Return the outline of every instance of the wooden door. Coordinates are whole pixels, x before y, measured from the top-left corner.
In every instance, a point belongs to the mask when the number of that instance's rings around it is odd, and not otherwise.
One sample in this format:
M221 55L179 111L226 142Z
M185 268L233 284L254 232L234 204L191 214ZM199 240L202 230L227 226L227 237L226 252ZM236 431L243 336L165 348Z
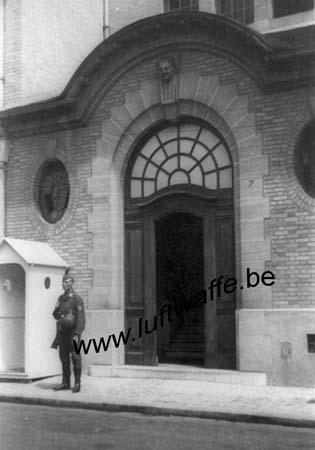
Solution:
M221 294L216 300L217 355L217 367L223 369L236 369L236 345L235 338L236 334L235 325L236 291L229 293L225 293L223 288ZM226 215L218 215L216 218L216 265L217 277L224 276L223 283L229 278L235 278L235 260L234 237L234 224L233 217Z
M236 293L225 293L223 287L226 280L235 276L234 222L232 213L232 208L224 204L222 205L216 205L215 210L209 211L204 220L205 227L204 231L205 237L205 262L208 284L207 288L208 292L208 301L206 305L205 318L205 366L211 368L235 369L236 365L235 319L236 299ZM213 290L213 300L208 289L213 279L218 279L222 276L223 278L220 291L215 287Z
M231 369L235 368L236 355L235 351L235 293L226 295L221 287L221 296L215 295L211 302L208 288L211 279L224 275L224 280L235 276L235 270L234 231L232 209L229 205L222 205L194 199L194 201L182 198L175 201L168 199L150 207L126 214L125 224L126 228L125 252L126 264L126 296L125 307L126 333L130 327L132 332L126 348L126 364L153 365L157 364L157 332L146 333L144 323L148 319L150 330L154 328L154 318L156 314L156 272L155 268L156 258L154 223L163 214L185 211L202 218L203 222L204 248L204 278L208 301L204 307L205 325L205 352L204 363L206 367Z
M154 238L151 222L142 217L130 215L126 216L125 231L125 268L126 278L125 287L126 291L125 296L125 329L126 335L131 329L125 353L126 364L145 365L154 365L157 363L156 354L156 332L145 333L145 321L148 320L148 330L154 322L155 309L154 292L154 268L148 264L149 259L154 260L150 256L154 247Z

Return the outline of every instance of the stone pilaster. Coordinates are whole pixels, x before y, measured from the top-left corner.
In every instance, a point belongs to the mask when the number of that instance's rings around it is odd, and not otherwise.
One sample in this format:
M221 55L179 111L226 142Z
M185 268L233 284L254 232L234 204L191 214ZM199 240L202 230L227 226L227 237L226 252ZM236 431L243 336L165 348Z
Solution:
M5 178L6 166L8 162L9 154L8 142L4 139L0 139L0 241L5 235L5 211L6 213L5 200L6 197L5 192Z

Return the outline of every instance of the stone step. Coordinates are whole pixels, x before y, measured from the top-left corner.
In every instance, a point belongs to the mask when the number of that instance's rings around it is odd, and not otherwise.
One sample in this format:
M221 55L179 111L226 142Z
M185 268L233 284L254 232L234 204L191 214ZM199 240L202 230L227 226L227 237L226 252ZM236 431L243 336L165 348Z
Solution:
M202 330L186 329L185 329L181 331L176 332L178 333L174 335L176 336L175 337L182 337L188 336L193 338L195 336L203 339L204 335L204 333Z
M199 323L188 323L183 326L183 331L188 330L192 330L194 332L198 331L203 332L204 328L204 325Z
M183 342L179 342L173 341L168 345L163 348L164 352L177 350L175 351L197 351L204 352L204 344L201 342L195 342L191 343Z
M204 352L199 349L191 350L181 350L177 349L173 348L175 349L171 349L164 351L164 356L168 359L172 359L174 362L175 360L182 361L186 361L187 359L187 362L196 360L203 361L204 357Z
M218 383L246 385L257 386L266 386L266 374L261 372L246 372L234 370L209 369L201 367L173 364L160 364L157 366L142 366L126 365L122 366L90 365L90 375L97 377L135 378L168 379L200 381Z
M204 336L201 334L180 334L172 339L172 341L181 342L191 342L189 343L198 342L204 342Z

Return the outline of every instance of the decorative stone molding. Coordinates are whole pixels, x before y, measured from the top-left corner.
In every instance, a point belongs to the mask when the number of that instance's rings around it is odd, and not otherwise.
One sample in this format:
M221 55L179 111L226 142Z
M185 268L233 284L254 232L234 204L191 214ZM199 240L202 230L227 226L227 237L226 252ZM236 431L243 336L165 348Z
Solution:
M75 164L70 156L68 156L67 148L64 142L53 137L52 139L48 140L42 152L38 152L36 159L32 159L26 170L29 175L25 177L24 202L29 219L33 226L40 235L47 239L51 238L55 235L60 233L66 229L73 219L74 214L78 198L78 181L76 175L76 171ZM35 201L34 191L37 175L40 168L47 159L58 159L63 163L67 170L69 178L70 190L70 195L67 208L63 216L57 223L53 224L48 223L42 218Z
M264 238L264 219L269 217L269 200L263 196L263 176L269 173L268 156L263 155L261 138L256 132L254 115L248 112L248 101L246 96L238 95L235 85L221 85L217 76L200 76L199 71L181 73L180 78L178 104L175 112L178 117L185 115L205 120L218 130L225 139L231 151L234 167L235 217L237 267L237 277L244 280L247 266L258 271L265 271L265 264L270 258L270 242ZM90 229L93 233L93 249L90 255L90 260L95 262L102 242L102 254L106 256L98 266L98 274L94 271L93 285L98 287L98 293L103 293L103 300L98 294L95 307L110 308L112 300L123 305L124 265L123 251L124 231L124 178L128 161L141 135L160 121L175 113L171 104L161 105L158 80L148 80L141 83L140 90L126 93L124 104L112 108L110 119L103 122L102 137L98 144L97 156L93 162L93 172L89 184L95 207L90 218ZM238 305L254 307L271 307L271 291L262 287L249 294L244 290ZM104 299L105 290L109 291L108 298ZM90 298L95 298L94 287ZM101 280L101 272L106 275Z

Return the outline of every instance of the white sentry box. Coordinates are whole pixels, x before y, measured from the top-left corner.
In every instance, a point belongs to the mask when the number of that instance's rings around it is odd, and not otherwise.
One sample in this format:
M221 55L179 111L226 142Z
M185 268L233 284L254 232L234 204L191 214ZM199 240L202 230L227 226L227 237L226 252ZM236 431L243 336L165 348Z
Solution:
M39 378L59 374L61 371L58 350L50 348L56 334L56 322L52 315L58 297L62 292L62 279L65 269L68 265L47 243L8 238L4 238L0 244L0 377L4 378L29 379Z

